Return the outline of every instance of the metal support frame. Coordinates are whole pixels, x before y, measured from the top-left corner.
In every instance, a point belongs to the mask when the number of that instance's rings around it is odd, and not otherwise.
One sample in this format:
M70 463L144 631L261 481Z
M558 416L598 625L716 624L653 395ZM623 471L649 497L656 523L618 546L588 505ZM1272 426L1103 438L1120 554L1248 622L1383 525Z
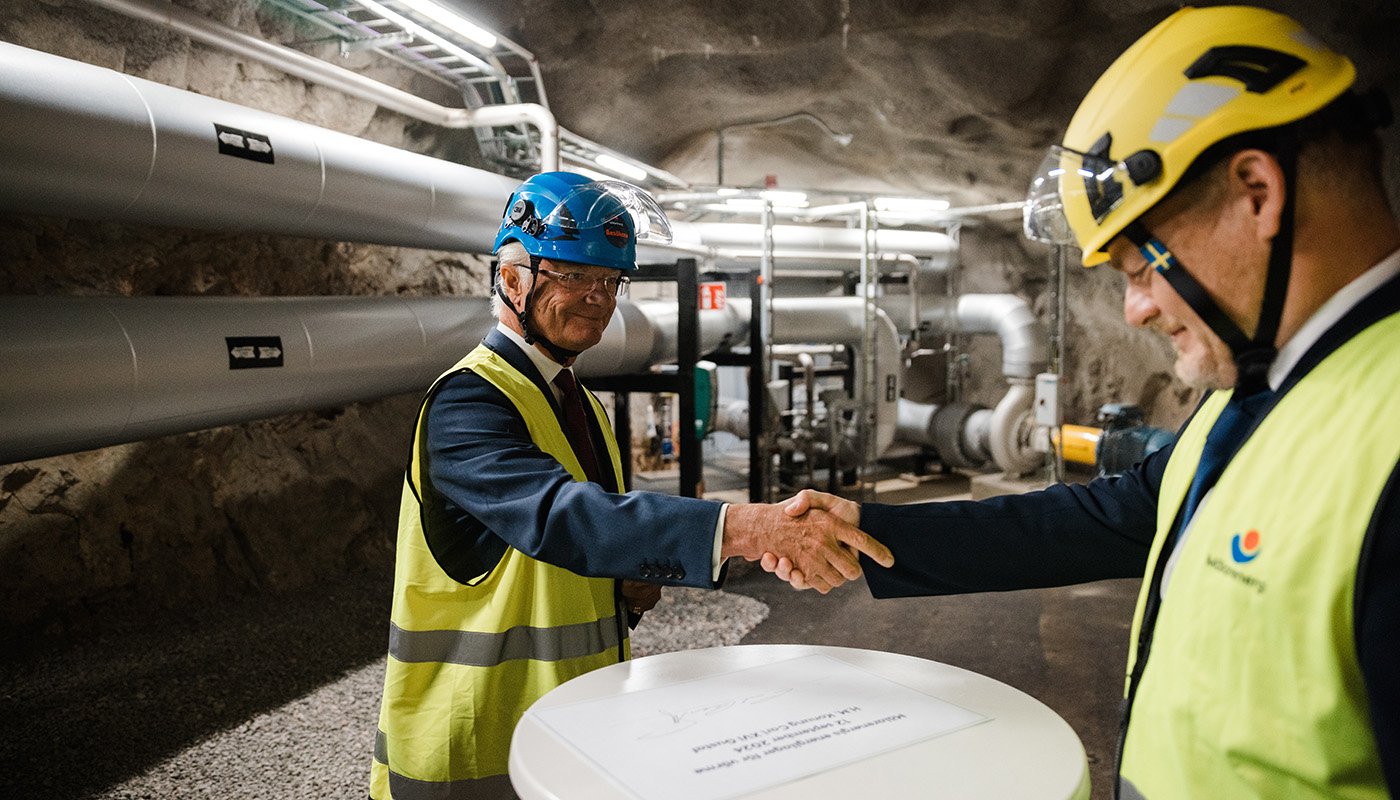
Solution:
M1049 305L1051 315L1048 348L1048 368L1063 381L1064 367L1066 309L1066 279L1068 255L1066 246L1054 246L1049 256L1051 301ZM1053 434L1046 433L1052 437L1048 445L1047 469L1050 482L1057 483L1063 481L1064 469L1063 448L1056 444Z
M771 376L773 272L774 241L773 236L774 215L772 201L765 200L762 207L763 245L759 269L753 276L750 286L751 309L750 320L749 422L750 460L750 502L771 502L773 448L767 424L768 397L767 388Z
M860 420L859 430L861 438L860 495L862 501L872 501L875 494L874 468L878 455L875 441L877 393L882 390L876 383L875 327L876 319L876 302L880 277L876 241L878 221L869 202L863 202L859 211L859 217L862 234L860 277L860 289L863 302L863 322L861 343L862 379L857 391Z
M614 421L615 435L621 447L626 447L626 457L622 460L624 487L630 490L632 481L630 393L676 393L679 398L679 420L678 433L679 495L698 498L703 493L703 444L696 429L696 364L699 359L698 265L696 259L681 259L673 264L646 266L632 276L634 282L674 281L677 286L677 373L647 373L590 379L589 389L612 392L615 396Z
M961 239L962 221L953 221L947 226L946 231L952 242L948 266L944 276L944 295L949 299L952 318L946 327L943 339L943 348L945 355L945 404L962 400L963 386L962 338L958 332L960 328L957 319L957 299L961 294Z

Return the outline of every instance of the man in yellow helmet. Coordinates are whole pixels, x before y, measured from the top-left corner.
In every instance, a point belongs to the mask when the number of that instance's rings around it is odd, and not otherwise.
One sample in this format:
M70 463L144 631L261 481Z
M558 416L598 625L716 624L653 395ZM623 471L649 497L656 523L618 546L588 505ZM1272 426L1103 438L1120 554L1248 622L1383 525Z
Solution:
M877 598L1012 589L1143 575L1129 656L1117 795L1126 798L1380 798L1400 789L1400 231L1382 186L1380 146L1373 129L1390 121L1384 101L1354 93L1355 68L1287 17L1252 7L1180 9L1129 48L1094 85L1032 185L1025 224L1033 238L1080 246L1086 267L1106 262L1126 276L1125 319L1168 335L1177 351L1176 372L1186 383L1211 390L1175 442L1120 477L983 502L884 507L805 492L789 505L793 514L814 506L833 510L889 546L897 560L892 570L866 564L866 579ZM802 575L782 559L765 555L764 566L801 585Z

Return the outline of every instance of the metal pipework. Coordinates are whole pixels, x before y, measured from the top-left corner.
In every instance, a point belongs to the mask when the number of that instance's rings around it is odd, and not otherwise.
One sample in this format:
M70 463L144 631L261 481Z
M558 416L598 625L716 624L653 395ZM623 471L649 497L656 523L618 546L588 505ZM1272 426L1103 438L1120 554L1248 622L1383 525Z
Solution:
M552 113L542 105L530 103L484 106L476 108L451 108L440 105L317 58L228 27L168 2L157 3L146 0L88 0L94 4L131 17L160 25L187 37L273 67L292 75L372 102L382 107L431 124L449 128L494 127L528 123L540 131L541 171L559 170L559 126Z
M864 247L864 237L860 229L810 225L790 225L776 224L771 227L774 253L804 252L843 253L842 260L859 260ZM745 256L761 252L764 242L764 226L760 224L707 222L701 223L676 222L673 226L674 240L678 245L705 248ZM931 270L939 270L948 264L953 243L947 235L940 232L880 229L871 242L871 252L886 254L907 254L929 261ZM649 252L644 246L638 251L644 255Z
M424 389L473 345L491 322L485 299L372 297L220 298L0 297L0 456L0 463L43 457Z
M0 192L0 208L10 211L221 230L236 230L479 253L491 252L502 209L517 181L500 175L429 157L0 41L0 162L7 166ZM673 261L677 252L696 254L725 265L746 262L761 251L725 254L708 240L762 248L761 225L727 224L718 228L677 221L675 246L639 248L641 261ZM789 263L829 264L859 259L859 241L836 229L777 225L774 257ZM891 252L922 254L923 269L935 270L946 258L946 243L939 233L885 231L878 244ZM317 59L295 53L317 66L340 70ZM191 13L170 5L171 13L182 19Z
M1043 457L1035 448L1032 440L1035 428L1031 410L1035 392L1030 381L1014 379L1008 391L993 411L989 426L988 442L994 462L1006 472L1013 475L1028 474L1041 464Z
M772 341L776 344L837 343L859 351L861 347L865 305L860 297L806 297L790 298L778 297L773 299ZM884 311L876 308L874 328L875 382L879 390L876 394L874 413L875 422L874 443L877 454L886 450L893 441L897 415L897 402L903 370L899 336L896 327ZM735 317L747 324L750 311L747 303L729 301ZM858 382L864 376L857 375ZM705 321L702 313L702 328Z
M147 297L133 298L0 296L0 428L0 463L43 457L425 389L435 377L471 349L495 323L486 298L326 297L279 298L213 297ZM640 372L653 365L676 360L675 304L661 300L635 304L622 300L600 343L580 357L575 369L584 377ZM775 337L788 343L848 338L855 330L844 310L817 311L812 301L795 308L777 300ZM724 310L701 311L701 350L708 351L743 341L749 318L747 303L731 301ZM878 341L897 357L899 342L891 324ZM892 415L887 440L893 439Z
M919 403L901 399L898 406L897 440L931 447L937 450L943 462L950 467L980 467L992 459L990 441L992 410L960 402L943 405Z
M888 294L878 298L879 305L894 318L905 319L911 316L910 303L918 303L918 320L935 332L994 333L1000 338L1003 350L1003 374L1009 378L1032 379L1046 367L1046 345L1044 332L1025 301L1014 294L968 294L953 298L923 296L913 301L908 295Z
M6 165L0 187L0 208L11 211L223 230L242 230L472 252L490 252L502 208L517 182L507 177L413 153L7 43L0 43L0 163Z

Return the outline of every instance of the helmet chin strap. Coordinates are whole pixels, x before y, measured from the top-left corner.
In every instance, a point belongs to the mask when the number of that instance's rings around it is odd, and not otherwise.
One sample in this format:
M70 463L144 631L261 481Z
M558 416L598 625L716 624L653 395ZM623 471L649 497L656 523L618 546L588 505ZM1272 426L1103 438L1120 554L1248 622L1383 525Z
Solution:
M557 345L542 334L534 331L529 319L535 285L538 279L538 261L536 256L531 256L531 284L524 298L523 309L517 309L512 300L504 293L499 284L494 288L494 292L515 315L520 325L526 343L532 345L537 343L543 346L557 363L562 363L578 357L582 351L571 350Z
M1280 325L1290 277L1293 253L1296 170L1298 139L1294 133L1283 133L1276 156L1284 175L1285 197L1279 220L1279 229L1271 244L1264 294L1254 335L1249 337L1228 317L1203 287L1161 241L1141 221L1133 221L1123 232L1139 249L1150 266L1162 275L1183 300L1229 348L1237 369L1235 396L1243 398L1268 388L1268 371L1277 354L1275 342Z

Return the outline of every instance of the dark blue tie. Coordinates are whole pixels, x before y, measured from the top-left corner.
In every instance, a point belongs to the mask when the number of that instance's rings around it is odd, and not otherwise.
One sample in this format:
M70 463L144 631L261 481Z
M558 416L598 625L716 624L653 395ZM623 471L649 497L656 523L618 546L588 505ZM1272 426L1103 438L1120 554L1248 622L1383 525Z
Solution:
M1181 519L1181 530L1186 527L1203 497L1216 482L1225 467L1275 395L1272 390L1264 390L1240 399L1233 398L1228 402L1208 434L1196 472L1186 498Z

